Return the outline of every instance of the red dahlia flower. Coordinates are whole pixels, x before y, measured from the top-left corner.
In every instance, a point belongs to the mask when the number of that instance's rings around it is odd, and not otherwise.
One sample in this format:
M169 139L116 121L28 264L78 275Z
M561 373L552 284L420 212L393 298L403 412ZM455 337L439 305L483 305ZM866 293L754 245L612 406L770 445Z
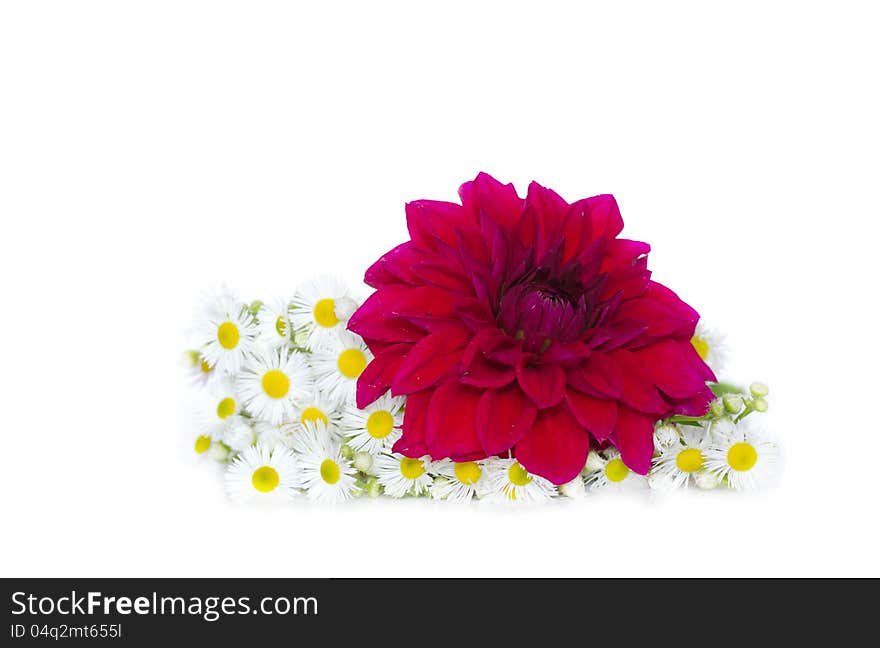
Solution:
M363 408L388 390L407 397L402 437L393 448L406 456L465 461L511 452L527 470L560 485L574 478L583 469L592 437L598 443L611 442L631 469L645 475L652 461L654 421L675 414L704 415L713 396L705 381L716 379L690 344L699 315L666 287L651 280L646 257L650 247L646 243L617 238L624 226L614 197L605 194L568 204L556 193L533 182L524 201L513 188L483 173L459 189L462 204L423 200L405 205L411 239L391 250L366 271L365 282L377 290L351 318L348 327L363 337L376 357L357 381L357 403Z

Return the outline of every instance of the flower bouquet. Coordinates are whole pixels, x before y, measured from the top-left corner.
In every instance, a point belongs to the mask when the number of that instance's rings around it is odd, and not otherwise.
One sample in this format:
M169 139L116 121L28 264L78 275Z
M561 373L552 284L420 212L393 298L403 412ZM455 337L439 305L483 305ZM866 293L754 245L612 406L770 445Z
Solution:
M298 496L332 503L360 496L425 496L447 500L535 501L611 488L756 488L772 476L778 449L751 416L767 411L767 386L757 382L744 389L718 380L726 352L722 337L699 324L699 314L664 285L653 280L647 264L649 244L620 237L624 223L614 197L602 195L567 203L556 192L532 182L524 199L514 188L482 173L459 189L461 204L420 199L405 205L409 240L389 250L365 271L365 283L375 290L360 306L343 282L324 276L302 284L290 299L245 303L224 291L205 303L194 331L195 348L186 355L194 380L206 389L194 450L226 465L226 486L233 499L274 499Z

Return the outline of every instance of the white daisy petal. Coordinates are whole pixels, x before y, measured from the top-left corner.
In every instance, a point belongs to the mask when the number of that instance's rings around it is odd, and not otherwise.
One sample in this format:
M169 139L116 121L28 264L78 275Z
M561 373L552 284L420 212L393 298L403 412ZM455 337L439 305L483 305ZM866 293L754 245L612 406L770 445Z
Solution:
M648 477L648 481L651 487L660 490L673 490L679 488L685 488L693 482L693 477L705 470L707 442L709 438L707 430L702 426L682 426L681 433L678 441L661 448L660 452L654 459L652 469Z
M289 309L289 302L279 299L267 304L262 304L257 314L258 329L259 333L258 340L272 348L287 348L290 344L293 329Z
M403 410L406 398L400 397L393 397L386 393L364 409L358 409L354 403L350 403L344 410L340 427L343 435L349 438L348 445L356 451L363 451L372 454L376 454L382 451L390 451L394 444L402 435L401 428L403 421Z
M588 473L585 479L586 486L591 490L608 489L637 489L644 488L648 485L645 477L639 475L628 468L621 459L619 451L613 448L595 453L592 469Z
M295 411L294 400L298 394L307 394L312 389L311 374L307 362L302 354L296 351L290 352L286 349L263 349L251 358L242 370L237 383L248 411L255 417L273 423L279 423L286 418L293 418Z
M428 456L417 458L408 458L395 453L391 455L379 455L376 459L375 465L379 482L384 488L385 494L391 497L400 498L409 495L417 496L426 493L432 482L430 472L434 470L433 464Z
M263 501L284 500L296 495L296 462L292 453L285 448L279 447L272 451L260 445L247 448L231 462L227 470L225 480L227 491L231 498L241 502L258 500Z
M514 459L492 458L484 460L483 466L486 471L485 486L481 489L480 498L501 501L534 502L554 498L557 494L556 487L549 481L541 477L530 473Z
M359 335L346 331L342 331L336 334L324 348L311 354L310 361L314 374L317 389L324 393L328 399L342 406L355 400L357 380L373 356Z
M699 321L691 342L701 359L717 374L723 371L728 359L728 349L724 335Z
M236 374L256 346L257 326L252 314L246 305L224 294L205 305L196 330L197 341L203 357L208 365L221 373Z
M307 349L314 351L332 343L336 335L344 329L346 323L357 306L349 294L348 288L343 281L331 276L321 276L303 284L297 289L291 304L291 319L297 341L302 343Z
M769 440L765 432L752 426L747 419L736 425L735 432L728 437L713 441L706 451L706 469L735 490L755 490L770 483L775 475L779 453L777 445Z
M486 477L485 461L452 462L450 459L435 463L433 470L438 476L430 487L430 493L433 498L459 502L466 502L476 497L478 492L486 489Z
M294 446L299 478L298 484L300 488L304 489L308 498L316 501L331 502L343 501L351 498L355 489L355 478L356 472L350 460L343 458L340 445L337 437L329 432L323 422L310 422L305 423L304 431L299 432Z

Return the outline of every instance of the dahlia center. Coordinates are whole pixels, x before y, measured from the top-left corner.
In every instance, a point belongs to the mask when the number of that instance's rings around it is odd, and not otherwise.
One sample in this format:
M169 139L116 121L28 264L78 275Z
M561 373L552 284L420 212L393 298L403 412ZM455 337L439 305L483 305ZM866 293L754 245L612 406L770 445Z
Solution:
M525 281L509 288L499 301L498 312L498 324L504 331L515 338L524 340L525 347L532 351L544 351L553 341L568 342L576 340L582 336L587 327L588 312L582 290L578 284L573 282L552 282L544 280L541 281Z

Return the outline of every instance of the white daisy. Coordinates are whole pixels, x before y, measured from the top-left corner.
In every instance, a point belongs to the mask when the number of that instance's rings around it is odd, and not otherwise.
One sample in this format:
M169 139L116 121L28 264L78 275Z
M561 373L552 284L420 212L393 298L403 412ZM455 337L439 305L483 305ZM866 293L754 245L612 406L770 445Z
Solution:
M197 351L187 351L185 357L188 378L193 385L202 387L211 385L219 373L212 366L208 364L203 355Z
M338 404L327 398L322 392L312 388L302 398L298 398L294 404L294 415L290 421L291 433L295 433L303 428L307 422L321 422L332 431L339 429L342 419L342 414Z
M344 409L341 427L343 435L350 438L348 445L357 451L363 451L375 454L384 450L390 451L395 442L402 436L401 426L403 422L403 409L406 399L402 397L393 397L386 393L370 405L363 409L357 408L355 404L351 403Z
M235 385L227 376L214 382L202 398L197 417L199 426L205 435L217 438L222 438L222 431L228 422L234 419L240 412L243 406L241 397Z
M241 416L235 416L225 422L220 431L218 439L220 441L234 451L242 451L251 446L256 442L256 434L254 428L249 420Z
M700 322L697 326L696 330L691 340L691 342L701 359L717 374L721 372L725 367L728 356L728 350L724 335Z
M344 330L333 338L323 350L312 353L310 360L314 373L318 390L322 391L329 399L341 405L354 400L357 380L373 356L359 335Z
M430 488L430 492L433 498L459 502L470 501L477 493L485 488L484 481L486 477L484 462L480 461L455 462L448 460L444 460L435 465L434 470L439 476L434 481Z
M290 448L297 454L306 454L327 448L333 445L339 445L338 434L333 428L328 426L321 420L307 421L302 425L300 429L288 437L287 441Z
M647 484L646 479L642 476L635 473L626 466L620 457L620 452L612 447L596 454L597 462L600 467L596 470L591 471L586 478L586 486L592 490L607 488L621 488L627 489L644 488Z
M257 335L257 326L252 314L246 305L226 295L211 300L205 307L196 331L203 357L208 365L223 373L236 374L254 348Z
M259 333L259 340L272 348L287 348L291 340L292 330L289 309L289 304L286 300L278 299L270 303L265 303L261 305L257 314L257 318Z
M350 461L343 457L338 440L320 429L323 425L309 423L300 434L300 446L302 450L296 454L299 477L298 485L305 490L309 499L324 502L335 502L350 499L355 488L355 470Z
M335 334L344 329L346 323L358 305L350 296L346 284L335 277L321 276L304 283L297 289L291 304L291 320L296 333L297 340L301 339L306 348L313 351L319 349L332 342Z
M697 474L704 471L706 458L705 454L708 440L708 433L703 427L683 426L680 440L663 448L658 456L653 459L654 465L649 475L648 480L651 487L661 490L672 490L688 486Z
M279 447L272 451L261 445L247 448L231 462L227 470L225 478L226 489L230 497L238 501L265 500L282 500L296 495L296 461L292 453L285 448Z
M554 498L557 494L556 487L549 481L539 476L529 473L519 462L512 458L491 458L484 461L485 477L485 487L480 494L481 498L504 501L517 501L534 502Z
M384 488L385 493L391 497L400 498L406 495L413 495L418 496L426 493L433 480L429 474L433 467L430 457L411 458L395 453L391 455L381 455L376 458L375 464L379 482Z
M254 416L272 423L279 423L285 418L291 418L294 414L294 399L307 393L311 388L311 376L307 362L299 352L290 352L286 349L261 350L247 363L238 379L238 385L249 412Z
M741 423L736 426L736 431L729 438L718 441L713 439L706 452L706 469L728 483L730 487L736 490L754 490L766 484L773 478L778 458L778 446L769 440L764 432L745 424Z

